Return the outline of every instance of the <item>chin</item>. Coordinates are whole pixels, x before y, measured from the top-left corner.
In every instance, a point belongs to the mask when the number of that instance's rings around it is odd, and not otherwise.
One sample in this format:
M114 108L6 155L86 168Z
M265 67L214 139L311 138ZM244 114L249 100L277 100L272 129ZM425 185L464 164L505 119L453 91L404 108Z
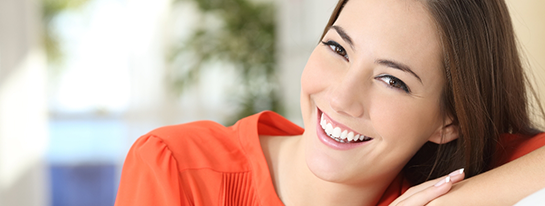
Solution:
M348 183L353 175L350 175L349 169L347 167L348 162L343 162L343 158L339 157L335 157L334 155L320 150L315 150L317 145L311 144L307 144L305 155L305 160L307 168L318 178L328 182L341 183ZM314 134L304 134L305 141L309 142L313 142L309 137Z
M358 172L352 171L349 167L345 167L338 162L325 158L311 158L307 156L306 159L306 163L308 168L314 176L322 180L327 182L340 184L351 185L361 185L367 182L367 183L372 182L364 176L362 176L362 171Z
M334 166L333 166L322 159L307 157L306 160L307 166L310 171L318 178L328 182L332 182L339 183L344 181L345 180L341 177L345 177L343 175L339 174L339 169L335 169Z

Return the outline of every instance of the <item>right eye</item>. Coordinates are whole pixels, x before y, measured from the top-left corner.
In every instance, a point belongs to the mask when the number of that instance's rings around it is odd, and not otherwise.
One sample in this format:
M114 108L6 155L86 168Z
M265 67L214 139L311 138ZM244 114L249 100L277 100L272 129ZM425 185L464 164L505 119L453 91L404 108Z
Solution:
M330 47L330 49L347 60L348 62L349 58L348 55L345 49L338 43L332 40L330 40L326 42L324 41L322 41L323 44Z
M388 85L389 87L401 90L405 92L406 93L410 93L410 90L406 84L401 80L393 76L389 75L383 75L376 78L379 79Z

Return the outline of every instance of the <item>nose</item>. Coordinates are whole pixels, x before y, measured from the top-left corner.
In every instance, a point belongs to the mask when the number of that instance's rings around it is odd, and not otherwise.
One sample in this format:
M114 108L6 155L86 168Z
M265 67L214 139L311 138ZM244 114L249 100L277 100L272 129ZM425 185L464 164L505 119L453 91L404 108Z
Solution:
M365 91L364 85L365 83L363 79L357 75L352 75L348 73L339 81L333 84L333 88L330 92L330 96L329 101L331 108L338 113L348 115L354 117L362 117L364 114L364 95Z

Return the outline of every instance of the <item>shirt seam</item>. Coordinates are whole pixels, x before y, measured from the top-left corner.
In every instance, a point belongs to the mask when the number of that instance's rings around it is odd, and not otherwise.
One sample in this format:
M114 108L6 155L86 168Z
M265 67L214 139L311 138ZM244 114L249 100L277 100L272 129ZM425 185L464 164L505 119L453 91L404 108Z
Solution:
M236 125L236 135L238 143L243 152L246 159L250 164L251 169L249 171L252 178L252 188L254 191L254 195L255 195L260 206L263 205L262 201L263 199L260 194L257 190L257 185L256 187L257 182L253 180L255 175L254 172L253 168L255 163L252 159L251 161L249 157L248 159L248 154L246 148L242 143L242 136L241 131L247 131L245 130L241 130L239 129L243 122L241 122L246 120L242 120L240 123ZM251 125L255 127L257 135L259 135L259 132L257 128L259 123L259 119L261 115L261 112L260 114L256 114L258 115L255 122L255 125Z

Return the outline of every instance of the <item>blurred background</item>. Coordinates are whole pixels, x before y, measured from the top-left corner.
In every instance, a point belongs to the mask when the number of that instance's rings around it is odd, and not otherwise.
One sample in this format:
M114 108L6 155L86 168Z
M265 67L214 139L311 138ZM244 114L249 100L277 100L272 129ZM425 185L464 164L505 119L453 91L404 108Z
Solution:
M122 164L130 145L141 135L157 127L202 119L209 119L228 125L240 118L266 109L277 111L301 126L299 103L300 75L309 55L317 43L336 0L0 0L0 206L84 206L113 205ZM545 94L545 0L508 0L518 37L528 60L530 76L543 98Z

